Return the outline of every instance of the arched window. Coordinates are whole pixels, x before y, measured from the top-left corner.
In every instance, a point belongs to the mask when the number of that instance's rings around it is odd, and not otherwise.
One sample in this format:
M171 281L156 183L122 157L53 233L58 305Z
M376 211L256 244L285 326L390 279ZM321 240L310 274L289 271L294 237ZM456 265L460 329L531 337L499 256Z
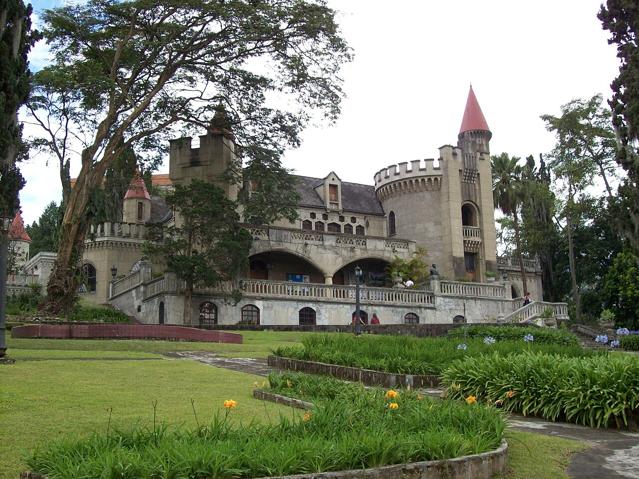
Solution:
M462 226L478 226L477 217L477 213L476 208L471 204L467 203L462 206Z
M359 224L356 228L356 235L365 235L365 230L364 226L360 225Z
M344 226L344 233L347 234L353 234L353 227L351 224L347 224L345 225Z
M419 317L417 314L410 312L411 313L407 313L404 317L404 324L419 324Z
M299 312L299 325L316 325L316 314L315 310L309 307L303 307Z
M325 231L325 226L323 222L319 221L318 220L315 224L315 230L318 231Z
M95 292L97 284L96 273L96 269L93 265L89 263L85 263L82 268L83 281L83 285L86 292Z
M396 221L395 214L392 210L389 214L388 219L388 232L389 236L393 236L396 235Z
M332 222L327 225L328 232L341 233L341 228L340 224L333 222Z
M458 315L453 318L453 324L466 324L467 322L466 318L465 317L461 315Z
M213 303L208 301L200 304L199 311L199 324L204 327L213 325L217 324L218 319L217 314L217 306Z
M245 324L260 325L260 311L258 307L254 305L247 305L241 308L241 323Z
M313 228L313 226L312 221L308 220L304 220L302 223L302 229L305 230L312 230Z

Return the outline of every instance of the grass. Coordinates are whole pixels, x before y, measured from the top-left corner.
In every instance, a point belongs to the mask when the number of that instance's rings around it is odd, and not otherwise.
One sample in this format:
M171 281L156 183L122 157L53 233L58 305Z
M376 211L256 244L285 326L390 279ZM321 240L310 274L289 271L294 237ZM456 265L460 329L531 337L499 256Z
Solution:
M152 401L157 399L158 419L189 426L194 424L190 403L191 397L195 400L200 421L207 422L225 399L233 398L240 403L235 413L245 420L255 417L259 420L276 419L281 411L292 416L301 412L252 400L250 393L255 381L260 383L265 379L220 369L185 360L117 361L112 359L163 358L156 353L181 350L210 351L227 357L266 357L274 347L297 344L310 333L282 332L255 332L243 331L244 345L185 342L113 340L53 340L9 339L9 354L19 360L14 366L0 366L0 478L15 478L24 468L23 455L32 453L36 446L62 436L77 438L86 437L94 431L105 431L108 420L108 408L113 408L113 425L151 422L153 411ZM584 443L537 434L507 430L506 436L509 443L509 472L501 479L545 479L566 478L565 469L571 454L587 447ZM68 360L73 357L89 359L85 361Z
M180 351L206 351L215 353L225 357L241 357L264 358L271 354L273 349L282 346L300 345L301 338L313 333L260 331L243 331L239 332L243 337L243 344L235 344L177 341L120 340L84 340L78 339L68 340L46 339L26 339L8 338L9 355L17 354L21 350L58 350L63 349L69 351L116 351L160 354L165 352Z
M188 360L171 360L143 361L131 359L150 356L137 352L115 351L98 351L14 350L17 363L0 368L0 477L16 477L26 467L22 456L58 437L82 438L95 431L105 431L111 413L111 427L122 427L137 423L151 423L153 416L153 403L157 400L157 420L188 426L195 424L191 403L193 398L200 421L208 421L215 411L221 410L223 401L232 398L240 403L234 413L240 421L278 419L279 413L292 414L289 408L252 399L253 383L264 378L212 367ZM63 359L70 353L93 361ZM99 360L104 357L122 357L130 359L121 361Z
M571 455L589 448L587 444L574 440L526 432L507 430L505 437L509 445L508 458L508 469L506 474L498 479L569 479L565 471L569 464Z

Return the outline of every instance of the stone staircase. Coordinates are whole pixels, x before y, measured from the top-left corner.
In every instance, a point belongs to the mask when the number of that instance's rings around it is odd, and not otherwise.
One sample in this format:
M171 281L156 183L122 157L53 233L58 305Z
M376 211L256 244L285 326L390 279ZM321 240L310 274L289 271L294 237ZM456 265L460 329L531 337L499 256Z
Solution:
M528 304L520 307L504 317L502 321L508 323L519 323L534 324L541 327L557 327L559 321L568 319L567 306L563 303L553 303L541 301L532 301Z

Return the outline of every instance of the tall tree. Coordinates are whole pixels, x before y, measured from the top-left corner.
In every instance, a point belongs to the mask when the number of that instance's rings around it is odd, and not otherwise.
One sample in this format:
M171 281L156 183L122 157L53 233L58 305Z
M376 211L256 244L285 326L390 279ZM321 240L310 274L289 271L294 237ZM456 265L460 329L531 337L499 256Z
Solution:
M37 222L33 222L31 226L27 225L26 229L32 241L29 248L31 258L41 252L53 252L57 250L59 225L63 213L61 209L54 201L47 205Z
M224 191L215 185L194 179L188 186L177 185L166 197L166 202L175 214L174 220L170 225L155 224L151 229L151 241L146 243L145 250L149 255L156 257L166 263L167 270L174 272L185 284L184 297L183 324L191 324L191 302L195 286L213 287L227 281L233 282L240 274L248 268L248 255L252 239L250 234L240 226L236 203L226 198Z
M30 77L27 55L39 35L32 30L30 17L32 10L30 5L25 6L22 0L5 0L0 3L0 218L12 218L18 203L18 192L25 183L15 162L25 153L21 138L22 129L18 119L18 111L28 98ZM0 223L0 357L4 356L6 351L5 330L6 271L7 265L8 229Z
M601 8L598 15L604 28L612 34L609 43L616 45L620 66L619 74L611 84L613 95L609 102L612 112L612 121L616 134L617 143L616 158L628 175L619 188L620 227L639 261L639 88L639 5L633 0L608 0Z
M493 195L495 207L500 209L504 214L512 220L516 250L516 255L518 260L524 293L528 293L527 280L523 256L520 229L520 209L524 195L524 191L522 179L522 167L518 163L520 159L516 157L510 157L506 152L492 157Z
M80 154L81 170L67 203L61 229L57 263L48 286L48 310L54 312L71 309L77 284L72 273L80 256L87 225L85 214L91 191L100 185L106 171L126 148L134 147L137 154L158 153L167 144L166 139L179 126L207 126L217 105L222 104L231 116L240 160L261 161L250 156L254 150L249 147L258 144L279 156L285 148L299 145L299 134L309 119L309 109L332 120L338 115L342 93L339 72L342 64L350 59L350 51L341 36L332 11L320 0L218 0L202 1L90 0L85 3L48 11L44 16L47 35L56 63L47 70L64 84L65 91L74 90L80 95L70 108L86 117L78 129L89 127L91 138Z
M562 189L562 203L559 213L568 243L572 294L575 307L575 320L581 321L581 299L576 262L575 231L582 224L584 210L587 206L586 201L588 197L587 188L593 184L594 175L599 173L607 185L609 198L613 200L606 174L614 153L613 133L611 124L605 122L610 115L602 105L601 95L597 95L587 100L576 99L561 107L561 116L545 115L541 117L546 123L546 128L556 135L556 145L551 154L550 166Z

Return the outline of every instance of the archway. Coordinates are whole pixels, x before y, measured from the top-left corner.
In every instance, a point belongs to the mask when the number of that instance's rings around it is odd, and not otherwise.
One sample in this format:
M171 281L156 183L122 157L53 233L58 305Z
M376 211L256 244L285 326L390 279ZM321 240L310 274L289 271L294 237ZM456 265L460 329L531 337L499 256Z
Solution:
M462 225L465 226L474 226L474 227L478 226L478 214L477 209L474 204L468 203L464 203L462 206Z
M460 315L456 315L453 319L453 324L466 324L467 322L466 318L464 316Z
M83 264L82 269L82 282L80 286L81 292L95 292L97 287L97 272L95 266L89 262Z
M360 310L360 317L362 321L364 324L368 324L368 314L365 310L361 309ZM356 312L355 309L352 313L352 322L354 322L356 316Z
M389 263L385 260L374 258L362 258L347 264L335 272L333 276L333 284L346 285L356 285L354 270L357 265L363 270L363 284L372 287L379 287L392 286L392 281L386 276L386 269Z
M207 301L200 304L199 309L199 323L200 327L209 327L217 324L218 320L217 315L217 305L209 301Z
M250 263L249 278L254 279L260 279L274 281L284 281L308 283L324 283L324 274L315 266L305 259L290 253L282 251L270 251L262 253L256 254L250 257Z

